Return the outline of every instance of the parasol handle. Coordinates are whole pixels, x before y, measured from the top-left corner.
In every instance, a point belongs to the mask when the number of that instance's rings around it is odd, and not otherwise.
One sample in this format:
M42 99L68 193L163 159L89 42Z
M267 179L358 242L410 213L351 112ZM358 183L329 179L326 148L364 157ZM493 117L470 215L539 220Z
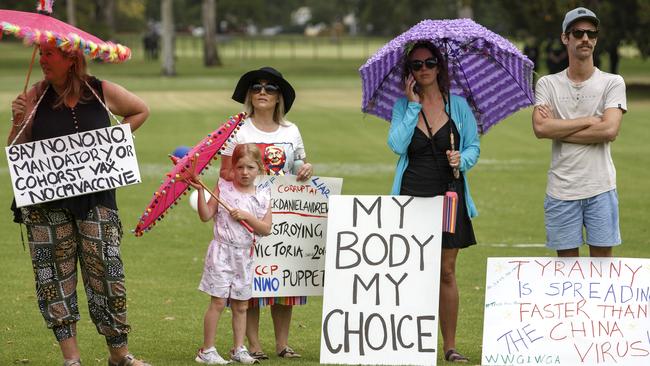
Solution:
M210 195L230 213L232 209L226 202L222 200L212 192L212 190L207 187L201 180L197 178L198 183L208 192L210 193ZM246 222L242 220L238 222L243 225L249 232L254 233L254 229Z
M451 147L452 153L455 149L454 136L453 131L450 132L450 137ZM457 167L453 168L453 174L455 179L459 179L460 176L459 169L460 168Z
M29 66L28 72L27 74L23 92L23 94L26 94L27 88L28 87L31 74L33 66L35 59L36 52L38 48L37 44L36 46L35 44L34 47L31 59Z

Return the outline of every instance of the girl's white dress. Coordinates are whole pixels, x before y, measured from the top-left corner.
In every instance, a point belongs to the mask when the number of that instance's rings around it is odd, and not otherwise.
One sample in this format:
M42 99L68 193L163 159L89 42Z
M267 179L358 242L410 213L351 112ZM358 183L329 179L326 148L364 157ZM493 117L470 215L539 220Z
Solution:
M214 219L214 238L211 242L207 251L202 278L198 289L212 296L222 298L230 298L238 300L247 300L251 298L252 292L253 265L252 246L259 237L247 231L239 222L235 221L223 207L219 207ZM242 209L251 213L259 219L263 218L270 206L270 190L257 187L254 195L243 193L237 190L231 181L220 179L218 185L220 193L219 197L227 203L230 207Z

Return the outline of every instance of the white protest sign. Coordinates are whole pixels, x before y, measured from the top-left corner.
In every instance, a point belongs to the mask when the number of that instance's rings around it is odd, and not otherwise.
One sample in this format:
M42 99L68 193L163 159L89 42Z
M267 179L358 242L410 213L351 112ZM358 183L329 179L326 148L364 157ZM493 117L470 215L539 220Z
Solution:
M482 365L607 365L630 366L650 365L650 260L634 258L488 258L486 282Z
M119 187L139 183L141 180L129 124L121 125L10 146L5 148L14 195L18 207L56 200Z
M442 214L443 197L419 198L404 196L332 196L330 200L326 254L326 278L323 302L320 363L351 364L435 365L437 356L438 310Z
M273 222L271 235L260 239L255 248L253 291L253 297L298 296L321 296L323 291L325 252L325 237L327 232L328 198L341 193L342 179L315 176L304 182L297 181L295 176L274 176L265 182L271 186L272 210Z

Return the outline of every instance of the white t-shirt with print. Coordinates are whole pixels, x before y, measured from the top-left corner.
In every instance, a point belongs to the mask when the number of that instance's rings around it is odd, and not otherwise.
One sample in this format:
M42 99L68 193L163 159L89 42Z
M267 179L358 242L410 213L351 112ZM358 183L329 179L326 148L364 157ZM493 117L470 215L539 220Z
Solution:
M260 150L268 174L275 175L295 174L294 169L294 160L304 160L306 156L303 142L298 127L294 124L287 121L278 126L277 130L270 132L262 131L255 127L251 119L247 117L239 130L234 136L223 152L224 156L232 156L234 148L237 144L248 143L255 143Z
M555 199L566 200L574 200L588 198L616 188L616 172L611 155L611 143L581 144L553 140L551 165L548 173L547 194ZM552 108L557 118L572 119L593 116L602 117L605 110L611 108L617 108L627 111L625 84L621 76L604 72L596 68L591 77L580 83L574 83L567 77L567 70L540 78L535 89L537 105L547 104Z

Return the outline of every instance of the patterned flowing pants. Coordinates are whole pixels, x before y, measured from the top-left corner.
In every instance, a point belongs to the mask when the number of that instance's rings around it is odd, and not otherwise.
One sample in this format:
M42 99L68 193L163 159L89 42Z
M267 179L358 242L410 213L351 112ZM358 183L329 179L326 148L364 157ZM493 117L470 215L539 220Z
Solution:
M77 261L78 259L88 301L89 313L99 333L105 336L108 345L116 349L127 345L127 333L131 329L126 320L126 296L123 267L119 248L122 230L117 211L100 206L94 207L85 220L77 220L67 209L50 209L40 206L22 207L22 216L27 229L29 244L36 284L36 291L39 308L46 322L48 328L52 329L58 342L76 336L76 323L80 318L77 299Z

